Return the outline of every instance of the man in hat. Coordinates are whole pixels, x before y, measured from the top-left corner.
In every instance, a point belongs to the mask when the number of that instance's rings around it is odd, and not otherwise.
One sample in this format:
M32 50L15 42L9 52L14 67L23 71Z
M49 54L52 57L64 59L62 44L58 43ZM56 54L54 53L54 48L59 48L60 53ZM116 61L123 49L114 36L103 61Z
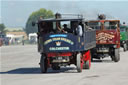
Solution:
M64 24L63 27L64 27L62 31L65 33L71 33L71 31L67 26L67 24Z

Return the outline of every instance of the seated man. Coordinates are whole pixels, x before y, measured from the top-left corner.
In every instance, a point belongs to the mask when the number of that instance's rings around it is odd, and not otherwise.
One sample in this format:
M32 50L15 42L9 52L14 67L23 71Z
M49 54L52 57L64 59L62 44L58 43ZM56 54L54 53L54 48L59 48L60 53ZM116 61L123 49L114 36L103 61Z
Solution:
M62 31L62 32L67 33L71 33L71 31L67 26L67 24L64 24L63 27L64 27Z

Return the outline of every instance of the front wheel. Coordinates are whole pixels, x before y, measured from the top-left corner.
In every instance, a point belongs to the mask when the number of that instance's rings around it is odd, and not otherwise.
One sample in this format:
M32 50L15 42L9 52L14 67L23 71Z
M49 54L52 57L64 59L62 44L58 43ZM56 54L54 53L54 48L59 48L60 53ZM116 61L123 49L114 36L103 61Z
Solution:
M78 72L82 72L83 66L83 61L81 57L82 57L81 53L78 53L76 57L76 62L77 70Z
M41 73L46 73L47 71L47 60L46 56L42 55L40 61L40 65Z
M113 61L118 62L120 59L119 48L118 49L114 49Z

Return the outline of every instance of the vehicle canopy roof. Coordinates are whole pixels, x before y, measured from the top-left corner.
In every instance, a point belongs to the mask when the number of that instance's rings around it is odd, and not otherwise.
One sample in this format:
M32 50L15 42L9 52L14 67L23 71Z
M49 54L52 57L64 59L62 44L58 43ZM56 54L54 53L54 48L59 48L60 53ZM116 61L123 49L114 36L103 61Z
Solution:
M85 19L81 18L77 18L71 19L73 18L61 19L63 18L57 19L53 18L51 19L43 19L38 21L41 22L51 22L64 21L83 21Z
M115 22L113 21L117 22L120 22L120 20L115 20L111 19L109 20L88 20L85 22Z
M37 21L40 22L51 22L64 21L85 21L83 17L83 15L77 14L64 14L56 13L54 18L44 19L42 17Z

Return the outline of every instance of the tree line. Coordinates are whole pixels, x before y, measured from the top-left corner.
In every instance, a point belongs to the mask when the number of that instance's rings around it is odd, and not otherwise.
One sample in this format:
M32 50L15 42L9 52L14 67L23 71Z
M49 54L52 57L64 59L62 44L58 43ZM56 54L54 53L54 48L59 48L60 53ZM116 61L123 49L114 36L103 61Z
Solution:
M53 18L54 16L54 15L52 11L51 10L47 10L43 8L42 8L34 12L32 12L32 13L29 17L26 23L25 30L25 31L27 34L32 33L38 32L36 31L38 30L37 26L34 26L33 28L32 23L34 21L38 21L38 20L40 17L41 16L44 18L42 19Z
M5 26L2 22L2 24L0 24L0 33L5 33Z

